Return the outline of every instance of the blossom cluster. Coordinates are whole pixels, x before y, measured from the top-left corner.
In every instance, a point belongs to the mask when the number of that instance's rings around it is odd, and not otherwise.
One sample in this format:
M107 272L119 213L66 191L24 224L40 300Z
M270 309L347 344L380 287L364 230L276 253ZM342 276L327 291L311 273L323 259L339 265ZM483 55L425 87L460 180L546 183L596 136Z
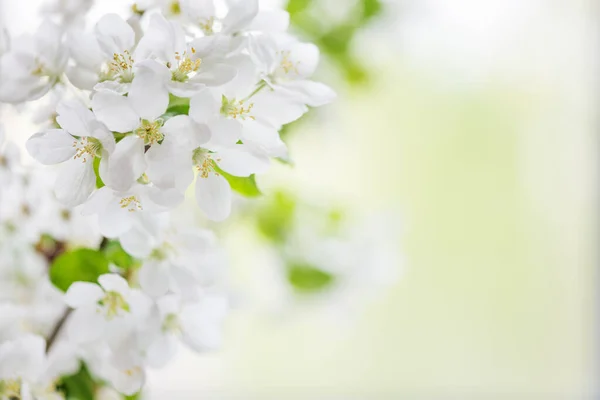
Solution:
M95 380L94 391L109 387L125 395L134 395L144 387L146 368L162 368L173 358L179 342L200 353L220 346L221 325L229 307L224 280L225 258L213 233L176 219L173 214L193 185L196 202L208 219L219 222L230 216L232 205L232 179L254 181L254 175L267 172L273 159L287 160L288 152L278 133L283 126L297 120L310 109L330 103L336 96L330 88L311 79L319 61L319 49L288 34L289 16L285 11L259 8L258 0L229 1L227 7L213 0L148 0L135 3L127 20L116 14L103 15L89 29L81 21L94 2L87 0L56 0L47 5L48 18L34 34L12 39L0 28L0 103L20 104L44 99L50 107L41 130L30 137L25 149L42 166L23 166L13 145L0 143L0 398L59 399L65 397L64 377L83 371Z
M223 257L212 232L172 224L169 214L156 215L154 219L145 221L147 229L131 229L120 244L136 263L125 268L112 264L105 274L98 276L98 283L78 281L71 284L65 294L59 292L50 267L72 249L104 249L106 244L93 218L82 216L79 210L66 207L53 196L51 186L53 171L22 166L14 146L8 143L0 148L0 324L0 389L0 396L25 396L26 392L34 396L60 395L60 390L55 385L61 376L76 373L82 360L95 377L108 382L121 393L134 394L143 387L146 367L160 368L166 365L175 354L179 340L194 351L205 351L218 347L221 339L220 326L227 312L227 301L223 285ZM15 359L24 360L17 367Z

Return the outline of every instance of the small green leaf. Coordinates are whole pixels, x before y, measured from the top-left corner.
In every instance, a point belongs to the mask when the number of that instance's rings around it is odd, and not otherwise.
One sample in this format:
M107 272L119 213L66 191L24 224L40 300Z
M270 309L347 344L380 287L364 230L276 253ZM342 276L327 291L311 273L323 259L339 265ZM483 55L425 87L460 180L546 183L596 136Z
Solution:
M258 197L262 195L261 191L258 187L255 178L255 174L248 177L237 177L229 174L222 170L217 166L215 164L215 171L219 174L223 176L229 183L233 191L246 197Z
M324 290L330 287L335 282L335 277L329 273L309 265L301 264L293 264L288 266L288 280L295 291L301 294L313 294Z
M135 265L135 259L124 250L118 240L113 240L108 242L103 251L108 261L125 270L133 268Z
M62 383L60 387L65 393L67 399L78 400L94 400L95 386L96 386L86 366L82 364L81 368L77 374L67 377L62 378Z
M363 22L366 22L381 14L383 10L383 5L381 0L363 0Z
M55 259L50 268L50 278L55 287L66 292L73 282L79 281L90 282L96 282L99 276L109 272L109 262L103 253L89 249L77 249L63 254Z
M287 234L292 230L296 208L296 204L293 197L281 192L276 192L272 197L267 205L258 212L257 217L257 225L260 232L269 239L277 243L285 242Z
M168 118L178 115L188 115L190 107L190 98L183 98L172 95L170 95L170 100L168 108L165 117Z
M105 186L105 185L100 176L99 169L100 162L101 160L99 157L95 157L93 166L96 177L96 188L100 189L101 188Z

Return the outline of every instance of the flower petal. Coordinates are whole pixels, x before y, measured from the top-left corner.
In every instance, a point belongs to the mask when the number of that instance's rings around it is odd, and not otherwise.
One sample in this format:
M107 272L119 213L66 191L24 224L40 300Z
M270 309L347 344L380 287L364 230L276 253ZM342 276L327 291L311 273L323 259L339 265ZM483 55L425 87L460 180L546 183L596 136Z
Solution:
M218 152L218 157L220 160L218 164L224 171L232 175L242 177L246 177L256 173L260 174L265 172L269 169L270 161L268 157L259 155L252 152L244 145L236 145L235 147L222 150Z
M75 139L65 131L60 129L51 130L37 133L30 137L26 143L26 148L31 156L44 165L51 165L60 163L74 157L76 151L74 147Z
M216 98L216 97L210 89L205 89L190 99L190 106L189 115L197 124L204 124L216 117L219 114L221 106L221 100Z
M96 178L92 162L84 162L79 159L74 159L64 165L56 179L55 188L55 195L59 201L68 206L73 207L84 203L89 197L96 187Z
M258 0L239 0L234 4L232 5L227 15L223 21L223 33L228 34L236 33L249 26L257 15L259 10L258 4Z
M124 295L128 294L130 290L128 282L124 278L117 274L105 274L98 277L98 282L106 292L115 292Z
M154 261L147 261L138 272L139 284L144 292L153 297L159 297L165 295L168 291L170 283L170 279L168 266L166 264Z
M231 211L232 193L230 185L224 177L210 173L207 178L198 177L196 184L196 200L199 206L209 219L215 221L223 221L230 215Z
M145 151L144 141L140 138L134 135L130 135L121 140L116 146L115 151L104 161L107 163L106 168L107 175L102 177L106 179L105 184L118 191L126 191L130 189L136 181L145 171L147 166L144 155Z
M140 125L140 117L131 105L131 101L126 97L114 92L106 91L100 91L94 95L91 102L93 110L98 120L102 122L112 131L123 133L132 131Z
M95 28L95 32L97 37L98 43L100 47L105 54L105 57L112 58L114 54L121 54L132 49L135 43L135 32L128 23L116 14L105 14L98 22Z
M57 105L57 115L56 119L61 128L73 135L82 137L90 135L91 128L90 126L91 122L95 120L94 114L84 105L77 101L63 101Z
M140 117L149 121L153 121L166 112L169 102L169 95L166 84L170 81L170 72L168 68L154 60L146 60L136 64L137 71L128 95L131 102L132 106Z
M74 282L67 291L64 298L65 303L72 308L77 308L85 306L90 306L94 305L103 297L104 293L102 289L97 284L88 282Z

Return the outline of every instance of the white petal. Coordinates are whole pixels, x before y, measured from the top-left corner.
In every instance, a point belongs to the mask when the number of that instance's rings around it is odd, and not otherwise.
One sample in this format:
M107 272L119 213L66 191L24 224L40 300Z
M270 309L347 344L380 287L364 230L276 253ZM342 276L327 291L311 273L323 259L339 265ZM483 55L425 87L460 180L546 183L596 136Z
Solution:
M196 184L196 200L199 206L210 220L217 221L221 221L226 219L230 215L231 211L232 194L230 185L224 177L210 173L207 178L198 177Z
M113 192L110 188L105 186L94 192L83 206L82 215L89 215L96 214L101 211L105 209L113 199Z
M132 396L139 392L144 385L146 378L145 371L140 367L132 367L125 370L115 370L110 378L111 382L117 391L127 396Z
M165 139L161 145L153 145L145 154L148 166L146 173L150 180L158 187L164 189L175 188L184 193L187 188L192 182L194 177L192 155L190 150L179 146L173 145L171 140Z
M79 308L85 306L93 306L103 297L104 293L102 289L95 283L83 282L74 282L67 291L64 298L66 304L72 308Z
M97 83L98 79L98 75L97 71L93 70L86 69L82 67L75 66L71 66L67 68L66 74L69 82L79 89L84 90L92 90Z
M159 58L166 62L172 60L176 52L184 53L185 49L185 39L184 34L180 26L174 23L168 21L160 14L152 14L149 26L136 49L135 58L138 59Z
M197 82L206 84L208 86L220 86L229 82L234 79L237 75L237 70L235 67L225 64L214 64L207 67L202 67L198 74L192 78L193 82Z
M170 279L168 267L166 264L157 262L149 261L143 265L139 272L139 284L144 292L153 297L159 297L165 295L169 288Z
M169 95L166 84L170 79L170 72L167 67L153 60L147 60L136 64L137 71L129 92L129 98L133 107L139 116L143 119L153 121L166 112L169 102Z
M261 92L253 98L254 105L253 112L257 121L265 123L277 129L298 119L308 111L307 107L302 101L302 99L290 99L290 96L280 95L276 92Z
M68 33L67 43L69 47L71 56L77 64L77 69L84 68L88 70L95 70L99 68L104 60L102 53L95 35L84 31L80 29L76 29Z
M116 14L105 14L98 22L95 28L95 32L98 40L98 44L105 54L106 58L112 58L113 54L121 54L126 50L131 50L135 43L135 33L129 24L119 16Z
M167 365L168 362L173 359L177 351L177 341L174 336L166 334L161 334L149 347L146 354L146 360L149 367L154 368L161 368Z
M187 82L183 82L173 81L168 82L166 86L169 92L178 97L189 98L195 95L203 90L207 86L203 83L199 83L188 80Z
M124 250L131 255L138 258L146 258L152 252L154 243L151 236L141 227L135 227L123 235L120 236L120 242Z
M105 81L96 84L93 88L95 92L101 92L105 91L112 92L122 95L124 95L128 93L131 87L131 83L123 83L115 81Z
M292 81L282 84L281 88L290 92L290 96L291 98L295 97L303 103L311 107L319 107L331 103L336 97L336 93L329 87L321 83L307 80L300 80L298 81Z
M211 138L206 146L207 148L216 147L227 147L234 146L241 139L242 133L242 125L238 120L230 119L218 118L209 123L209 127L211 134Z
M57 121L61 128L73 135L82 137L90 135L91 128L90 126L91 122L95 120L94 114L84 105L77 101L63 101L57 105Z
M105 323L104 317L96 312L96 306L91 307L84 307L76 309L71 315L67 324L67 331L70 339L76 343L81 343L92 342L101 338L104 333Z
M115 274L104 274L99 277L98 280L99 283L105 291L110 292L115 292L124 295L128 294L130 289L128 282L124 278L119 275Z
M188 116L184 115L180 115L169 119L164 125L162 130L166 137L175 144L194 149L208 142L210 138L210 132L207 128L197 124Z
M257 15L250 25L249 30L254 31L260 31L265 33L270 32L284 32L288 30L290 22L290 17L288 12L280 9L272 9L270 10L260 10Z
M232 175L242 177L250 176L252 174L260 174L265 172L269 169L270 161L268 157L255 154L250 151L243 145L237 145L237 146L219 151L218 156L217 156L220 160L218 164L220 168Z
M144 141L140 138L134 135L130 135L121 140L116 146L115 150L106 161L107 165L107 174L105 184L118 191L126 191L130 189L136 181L145 171L147 166L144 154L145 150Z
M319 63L320 55L319 49L316 45L309 43L296 43L290 50L290 60L296 67L297 72L300 77L309 77L313 75Z
M205 89L191 98L189 116L197 123L204 124L216 117L219 114L221 106L221 99L217 99L216 97L210 89Z
M223 32L229 34L237 33L238 32L249 26L258 13L258 0L238 0L230 9L227 15L223 21Z
M254 148L259 149L267 155L271 157L277 157L286 158L288 154L286 144L281 139L278 131L273 127L257 122L249 122L244 124L243 131L242 140L244 144Z
M60 163L74 157L76 151L74 147L75 139L65 131L60 129L56 129L34 134L26 143L26 148L31 156L41 163L46 165L50 165Z
M55 183L55 193L58 200L64 204L71 207L83 204L89 197L96 187L96 178L92 161L84 162L80 159L74 159L63 165Z
M92 99L92 107L95 114L99 121L103 122L110 130L123 133L132 131L140 125L140 117L133 108L129 99L116 93L107 91L100 91L95 94Z
M133 224L132 217L133 212L130 212L125 209L121 208L121 206L113 200L106 208L99 213L98 220L100 231L103 236L110 238L116 238L122 235L132 228Z

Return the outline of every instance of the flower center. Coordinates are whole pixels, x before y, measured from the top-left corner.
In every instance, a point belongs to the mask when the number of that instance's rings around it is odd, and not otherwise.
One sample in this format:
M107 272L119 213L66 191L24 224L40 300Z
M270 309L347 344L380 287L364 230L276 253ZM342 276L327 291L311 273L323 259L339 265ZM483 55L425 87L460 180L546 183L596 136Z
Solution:
M200 28L206 36L209 36L214 34L215 17L210 17L210 18L199 20L198 24Z
M164 242L161 247L158 247L153 250L152 251L149 257L151 259L157 260L158 261L162 261L168 258L169 256L177 253L176 248L168 242Z
M155 121L142 120L141 125L134 132L139 138L143 139L146 145L150 145L155 144L161 141L164 137L161 131L161 128L163 124L163 120L160 119Z
M12 400L15 399L21 399L21 380L6 380L4 381L0 381L0 398L4 398Z
M195 150L193 156L193 160L195 164L201 178L207 178L211 172L218 176L220 175L216 170L217 165L216 162L220 162L221 159L214 160L210 154L204 150L199 148Z
M85 137L74 141L72 146L76 151L74 159L82 159L82 163L86 163L89 159L93 159L101 153L102 146L99 140L92 137Z
M202 63L201 59L192 60L186 52L182 54L176 51L175 55L175 59L177 62L177 66L172 72L172 78L174 81L183 82L187 81L192 73L194 73L198 71ZM167 68L172 68L171 63L167 63ZM195 54L196 50L193 48L191 48L192 54Z
M122 311L129 312L130 310L129 304L128 304L120 293L112 291L108 291L103 298L99 301L99 305L103 307L103 310L107 319L111 319L119 315Z
M279 67L286 75L290 73L290 72L294 72L299 75L299 72L297 68L297 63L295 64L290 58L290 51L282 51L281 53L280 51L281 59L280 65Z
M167 315L163 322L162 328L163 332L168 333L178 334L181 333L182 329L181 324L177 315L175 314L171 314Z
M178 0L172 0L170 3L168 8L170 13L173 15L180 15L181 13L181 8L180 1Z
M109 72L109 80L113 79L117 79L123 83L127 83L132 82L134 74L133 73L133 65L135 61L128 50L125 50L122 54L114 53L113 57L113 61L108 64Z
M230 100L223 95L222 100L221 114L229 118L245 120L248 119L255 120L254 116L250 115L254 106L254 103L250 103L246 106L246 100L238 100L234 99Z
M123 371L123 372L126 376L131 377L142 372L141 368L139 367L133 367L135 368L128 369Z
M120 200L119 204L122 209L127 209L127 211L132 212L139 211L143 211L143 208L141 203L137 197L137 196L132 195L134 196L131 196L125 197Z

